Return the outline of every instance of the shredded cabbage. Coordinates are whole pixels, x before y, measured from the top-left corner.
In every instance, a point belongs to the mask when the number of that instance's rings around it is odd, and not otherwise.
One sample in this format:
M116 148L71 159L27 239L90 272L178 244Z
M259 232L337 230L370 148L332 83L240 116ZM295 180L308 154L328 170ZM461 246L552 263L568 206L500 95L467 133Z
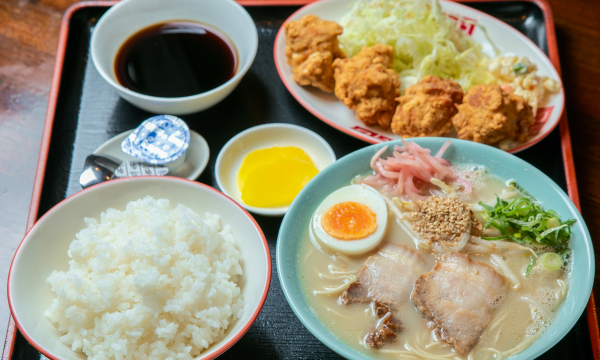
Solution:
M430 75L451 79L459 83L464 90L476 84L496 83L495 79L486 67L490 59L484 54L480 45L458 29L455 23L444 14L437 0L358 0L341 20L344 31L339 37L340 45L348 57L355 56L364 45L368 47L378 44L386 44L394 47L394 57L393 68L400 76L402 94L408 86L415 84L425 76Z

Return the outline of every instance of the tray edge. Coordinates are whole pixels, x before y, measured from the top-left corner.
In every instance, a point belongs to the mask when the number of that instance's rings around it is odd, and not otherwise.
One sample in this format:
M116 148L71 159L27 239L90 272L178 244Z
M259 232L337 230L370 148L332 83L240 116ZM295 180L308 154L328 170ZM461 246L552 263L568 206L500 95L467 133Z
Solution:
M571 141L570 129L568 125L567 111L565 106L559 125L559 129L561 142L561 148L567 186L567 191L569 196L581 214L580 200L573 155ZM546 24L546 35L548 44L549 56L558 73L562 76L556 35L552 10L547 0L526 0L534 3L539 6L544 15ZM600 331L598 323L597 310L595 302L593 289L586 307L588 322L588 326L590 338L592 345L593 359L600 360Z
M95 6L112 6L119 1L83 1L70 6L65 12L62 18L56 56L44 125L29 211L27 220L26 231L29 231L37 219L39 204L45 172L54 118L61 80L62 70L66 49L69 30L69 25L71 18L76 11L83 8ZM571 139L565 107L559 125L562 152L568 195L581 213L574 161L571 144ZM552 11L549 4L546 0L520 0L534 3L541 9L544 15L546 26L546 36L548 44L549 57L559 74L561 74L559 54ZM600 360L600 330L598 324L596 308L593 291L586 309L594 359ZM243 6L284 6L305 5L317 0L235 0ZM13 352L17 329L11 314L9 322L1 360L10 360ZM494 1L499 0L464 0L456 2L464 3Z

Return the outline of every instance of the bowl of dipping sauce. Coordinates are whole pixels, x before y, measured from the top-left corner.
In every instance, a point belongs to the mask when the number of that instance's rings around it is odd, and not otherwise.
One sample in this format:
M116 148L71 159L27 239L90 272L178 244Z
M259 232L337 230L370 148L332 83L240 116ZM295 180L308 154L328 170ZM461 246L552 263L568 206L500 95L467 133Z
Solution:
M336 160L336 156L331 147L322 137L310 130L299 126L288 124L267 124L250 128L240 133L227 142L218 155L215 167L215 175L218 186L227 195L251 212L268 216L280 216L284 215L297 194L314 176Z
M91 52L94 65L103 78L118 91L121 97L136 106L149 112L182 115L201 111L216 104L232 92L250 67L256 54L258 43L257 31L253 20L243 7L231 0L172 0L160 2L149 2L145 0L125 0L115 5L104 14L95 27L91 41Z

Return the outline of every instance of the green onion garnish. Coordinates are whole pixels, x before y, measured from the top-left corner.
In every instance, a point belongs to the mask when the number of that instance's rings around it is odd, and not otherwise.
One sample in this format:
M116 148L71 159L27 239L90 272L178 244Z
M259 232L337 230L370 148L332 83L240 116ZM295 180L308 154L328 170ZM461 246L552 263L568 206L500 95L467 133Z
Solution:
M526 269L525 276L528 276L534 265L535 259L535 258L532 254L530 257L530 263L527 267Z
M570 226L576 221L571 219L562 222L559 215L554 210L545 210L534 201L530 194L515 183L511 183L514 187L526 196L520 197L507 201L496 196L496 203L493 207L480 202L479 204L484 210L479 212L486 221L485 228L494 227L500 232L500 236L490 237L481 237L485 240L504 240L513 241L524 245L540 247L546 247L559 255L563 255L569 251L568 243L571 233Z
M527 66L521 62L517 62L517 63L513 65L513 71L518 75L525 75L527 72Z
M544 268L551 271L555 271L559 269L563 266L564 261L562 256L552 252L547 252L542 255L539 259L539 264Z

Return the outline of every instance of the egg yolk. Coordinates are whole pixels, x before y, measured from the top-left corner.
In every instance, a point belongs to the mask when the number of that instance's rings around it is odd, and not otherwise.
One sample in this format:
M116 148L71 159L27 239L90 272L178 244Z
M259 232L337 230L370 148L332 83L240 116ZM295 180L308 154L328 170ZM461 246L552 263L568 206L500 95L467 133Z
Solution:
M323 214L321 223L323 230L333 237L343 240L354 240L363 238L373 233L377 228L376 215L368 206L354 202L343 202L333 206Z
M319 171L307 153L300 148L289 146L287 147L275 147L252 151L244 159L237 176L237 184L243 202L248 205L258 207L280 207L290 205L299 192Z

